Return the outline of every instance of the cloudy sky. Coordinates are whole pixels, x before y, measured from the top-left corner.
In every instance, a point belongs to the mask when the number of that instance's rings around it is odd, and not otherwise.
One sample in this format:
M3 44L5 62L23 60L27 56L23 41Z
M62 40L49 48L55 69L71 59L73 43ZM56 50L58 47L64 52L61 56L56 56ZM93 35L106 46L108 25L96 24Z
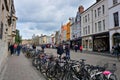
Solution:
M53 33L57 30L60 30L61 24L62 23L66 23L68 21L69 17L75 17L76 15L77 10L80 5L83 5L85 9L87 8L94 3L95 3L96 0L14 0L15 7L16 11L16 15L18 18L17 25L17 29L19 29L23 39L28 39L32 38L33 33L34 34L38 35L42 34L49 35Z

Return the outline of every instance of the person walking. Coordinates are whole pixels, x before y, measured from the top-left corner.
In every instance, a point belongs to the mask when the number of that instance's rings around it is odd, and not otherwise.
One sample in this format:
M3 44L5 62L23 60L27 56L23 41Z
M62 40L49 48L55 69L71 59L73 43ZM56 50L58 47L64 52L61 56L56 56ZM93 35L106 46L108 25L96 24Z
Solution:
M10 53L12 56L14 53L14 45L12 43L9 47Z
M80 49L80 51L81 53L83 48L81 44Z
M77 52L78 47L77 43L74 47L75 48L75 52Z
M70 48L69 44L66 44L65 49L66 55L66 57L69 61L70 57Z
M46 52L44 50L45 46L46 45L42 45L41 47L43 52Z
M114 51L117 56L117 58L120 62L120 48L119 44L116 44L115 48L114 46Z
M17 56L21 55L20 54L21 48L22 48L20 44L18 44L17 49Z
M57 53L59 56L60 61L62 56L62 55L64 52L63 46L64 45L60 44L59 45L57 48Z
M16 54L17 48L17 44L15 42L14 47L14 54Z

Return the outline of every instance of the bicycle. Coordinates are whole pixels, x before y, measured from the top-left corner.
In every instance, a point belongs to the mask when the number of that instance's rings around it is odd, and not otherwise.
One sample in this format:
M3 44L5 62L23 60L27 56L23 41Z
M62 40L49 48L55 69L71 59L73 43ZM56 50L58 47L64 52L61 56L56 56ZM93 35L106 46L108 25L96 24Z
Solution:
M89 70L91 80L117 80L117 78L115 74L114 73L116 70L116 64L112 63L107 63L103 66L101 68L99 64L99 66L92 66L94 65L89 66L89 68L90 72Z

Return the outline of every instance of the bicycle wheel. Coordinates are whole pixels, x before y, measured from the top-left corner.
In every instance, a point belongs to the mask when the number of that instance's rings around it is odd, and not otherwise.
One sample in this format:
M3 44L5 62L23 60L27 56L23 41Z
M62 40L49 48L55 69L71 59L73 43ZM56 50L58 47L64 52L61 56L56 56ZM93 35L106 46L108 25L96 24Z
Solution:
M111 74L109 78L109 80L117 80L117 78L115 74Z
M52 67L47 69L46 72L46 76L49 78L54 78L55 74L56 76L54 66Z
M79 80L73 73L69 72L68 72L63 76L62 80Z
M117 57L118 61L120 61L120 54L118 54Z

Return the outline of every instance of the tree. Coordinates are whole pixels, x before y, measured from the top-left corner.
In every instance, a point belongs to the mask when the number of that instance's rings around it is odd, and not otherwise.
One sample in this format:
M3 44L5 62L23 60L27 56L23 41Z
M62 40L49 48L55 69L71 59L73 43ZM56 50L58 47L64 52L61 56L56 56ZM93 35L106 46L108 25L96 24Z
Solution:
M20 35L19 30L16 30L15 42L16 43L21 43L22 41L22 37Z

